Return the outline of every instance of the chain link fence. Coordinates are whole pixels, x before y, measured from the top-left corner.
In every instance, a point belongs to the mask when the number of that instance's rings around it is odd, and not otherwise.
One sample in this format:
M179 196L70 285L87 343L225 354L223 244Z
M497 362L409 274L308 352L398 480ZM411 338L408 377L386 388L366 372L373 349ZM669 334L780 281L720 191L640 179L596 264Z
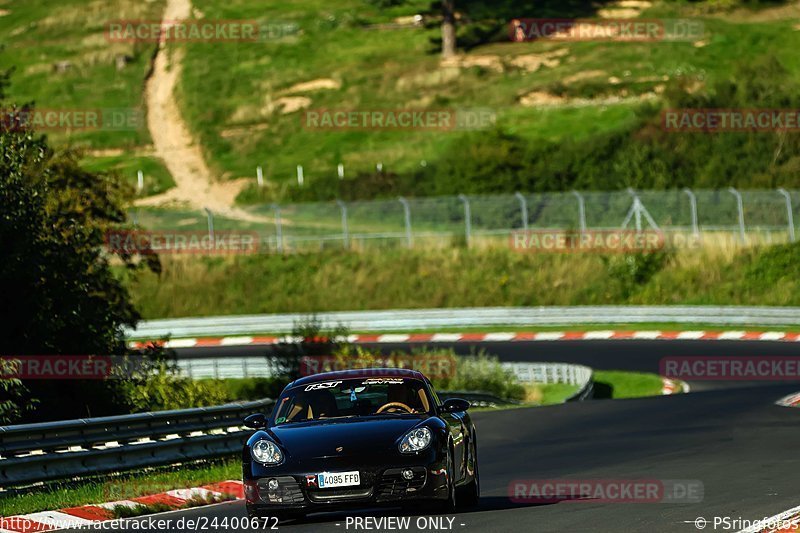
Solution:
M261 251L276 253L319 250L334 248L359 249L377 247L468 246L501 242L508 245L510 235L515 231L560 229L574 231L612 230L619 229L660 231L669 234L695 235L702 243L721 242L744 245L794 242L800 217L800 190L739 190L731 188L723 190L695 190L584 192L490 195L469 195L348 202L341 201L295 204L269 204L244 207L236 217L218 213L173 209L135 208L129 214L136 227L152 231L246 231L258 233Z

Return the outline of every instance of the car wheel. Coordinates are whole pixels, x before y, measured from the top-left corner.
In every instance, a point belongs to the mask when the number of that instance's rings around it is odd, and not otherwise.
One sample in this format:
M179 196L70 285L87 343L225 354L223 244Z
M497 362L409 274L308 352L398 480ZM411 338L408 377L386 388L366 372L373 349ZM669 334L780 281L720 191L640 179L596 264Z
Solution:
M452 454L448 449L446 473L448 492L448 499L442 504L443 511L450 512L456 509L457 505L457 491L455 485L454 475L455 469Z
M476 450L473 445L472 454L474 466L474 475L472 481L462 488L458 498L459 505L466 507L475 507L479 504L480 496L480 491L479 468Z

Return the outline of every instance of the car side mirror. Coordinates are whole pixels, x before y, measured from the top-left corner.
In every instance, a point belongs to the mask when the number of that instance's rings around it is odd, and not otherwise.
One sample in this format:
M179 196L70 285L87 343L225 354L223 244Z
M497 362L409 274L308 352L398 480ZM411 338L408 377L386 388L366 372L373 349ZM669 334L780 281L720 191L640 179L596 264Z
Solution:
M440 410L445 413L454 413L467 411L470 407L470 403L464 399L456 398L452 398L445 401L441 407Z
M249 428L256 429L263 428L267 426L267 417L262 413L257 413L247 416L244 420L244 425Z

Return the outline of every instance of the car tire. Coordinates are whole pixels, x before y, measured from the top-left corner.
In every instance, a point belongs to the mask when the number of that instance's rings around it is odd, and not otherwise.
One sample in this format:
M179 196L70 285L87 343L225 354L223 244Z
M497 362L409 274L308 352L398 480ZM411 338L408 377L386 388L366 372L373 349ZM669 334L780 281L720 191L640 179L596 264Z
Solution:
M444 512L453 512L457 507L457 491L454 480L454 472L455 472L453 456L449 449L447 455L446 471L448 494L447 500L444 501L441 507Z
M470 508L478 506L480 498L480 486L479 469L477 455L474 444L472 450L472 455L474 463L474 475L472 481L460 489L462 491L458 496L458 504L463 507Z

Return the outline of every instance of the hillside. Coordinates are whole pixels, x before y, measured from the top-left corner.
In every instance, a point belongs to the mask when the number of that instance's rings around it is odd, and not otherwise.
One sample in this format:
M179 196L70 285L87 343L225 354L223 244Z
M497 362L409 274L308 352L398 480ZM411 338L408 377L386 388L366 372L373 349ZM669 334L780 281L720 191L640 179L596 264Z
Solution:
M214 179L246 179L250 185L238 198L243 202L529 190L647 188L686 186L792 187L798 185L797 133L772 133L708 135L664 133L657 122L663 107L787 107L796 105L800 75L800 4L735 2L542 2L535 10L524 2L481 3L464 1L457 59L442 63L438 54L438 20L427 0L413 0L382 9L368 0L286 2L194 0L190 9L193 19L257 19L263 36L255 42L206 42L168 43L165 52L179 77L175 94L180 114ZM0 20L4 64L14 67L10 96L12 101L34 101L42 108L118 107L145 110L144 90L156 50L155 42L109 42L105 34L108 19L159 19L167 0L97 2L85 0L30 0L24 10L11 6ZM542 38L532 42L510 42L503 26L512 16L666 19L685 18L704 25L703 38L673 42L576 42ZM162 158L181 159L181 152L155 151L146 120L139 127L122 131L56 131L47 133L61 144L87 148L85 165L93 170L114 169L134 184L136 169L146 171L145 194L162 193L174 184ZM324 110L484 110L495 116L495 125L478 130L330 131L306 126L305 111ZM255 187L255 166L263 166L266 187ZM296 165L304 166L305 186L296 185ZM337 164L344 164L345 179L337 177Z

